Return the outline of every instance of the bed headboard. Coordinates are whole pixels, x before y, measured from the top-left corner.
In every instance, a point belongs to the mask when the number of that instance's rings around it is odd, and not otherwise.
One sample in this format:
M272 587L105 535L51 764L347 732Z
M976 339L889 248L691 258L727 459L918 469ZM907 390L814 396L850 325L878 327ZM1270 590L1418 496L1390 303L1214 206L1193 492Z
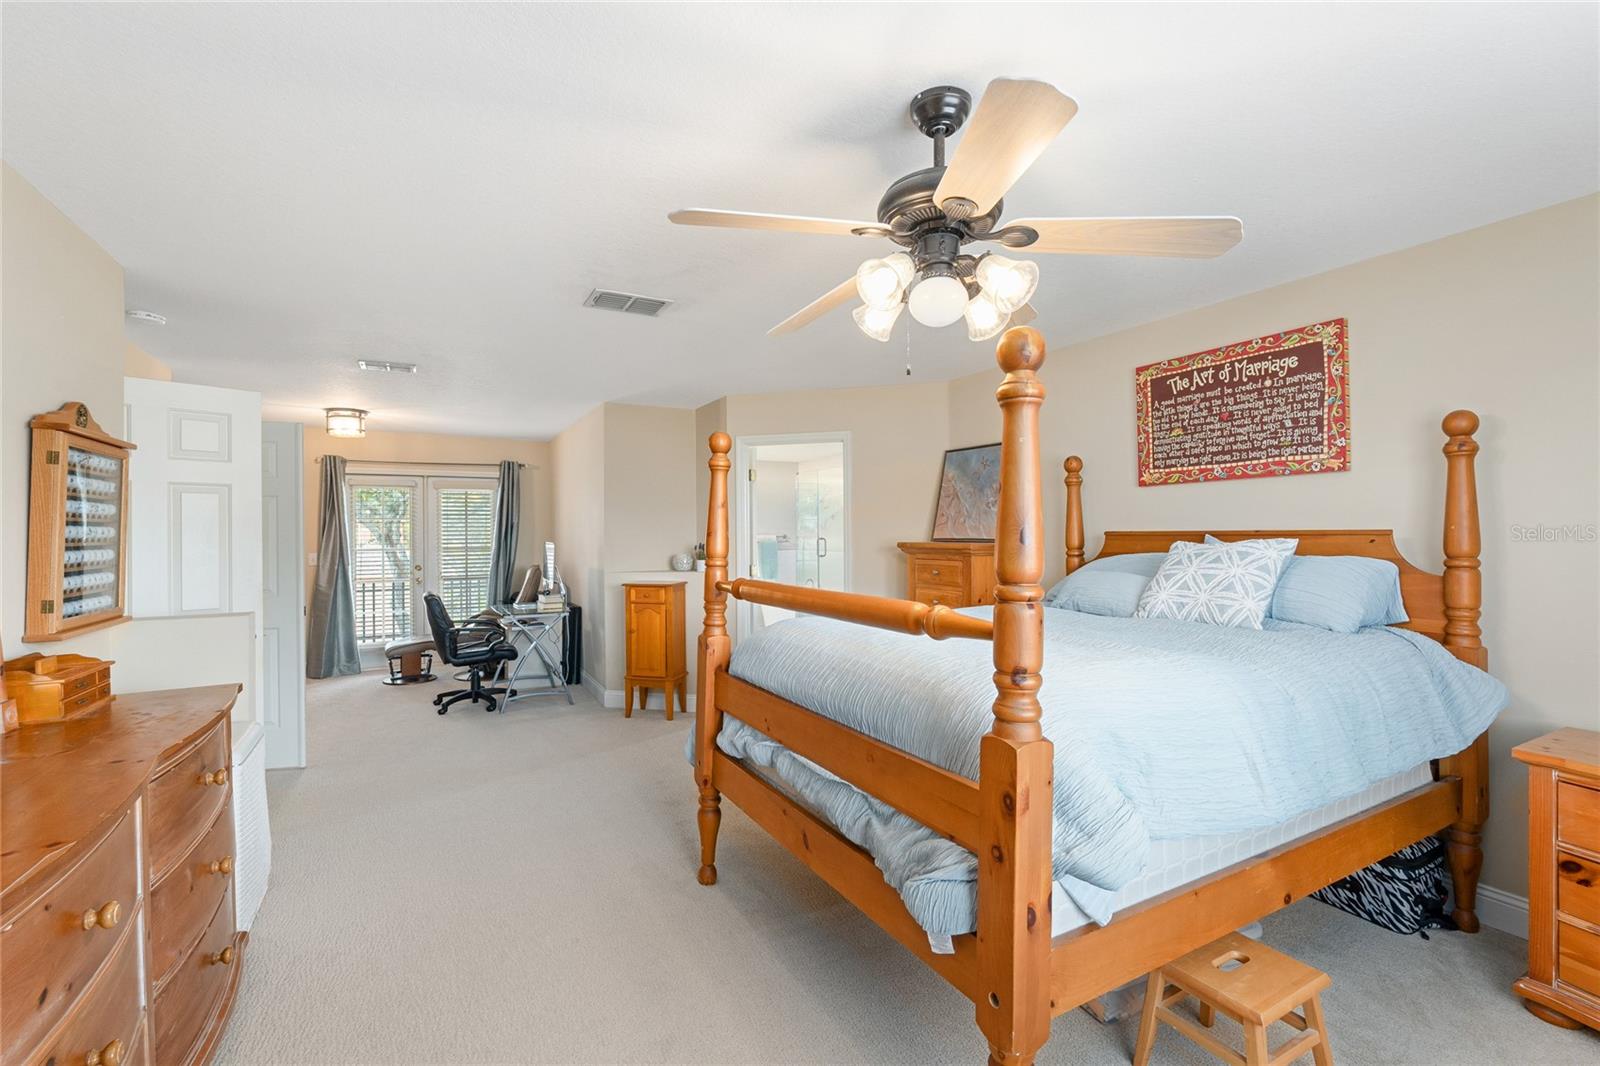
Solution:
M1435 574L1416 567L1400 554L1392 530L1322 530L1290 529L1107 531L1100 556L1166 551L1176 541L1201 541L1207 533L1225 541L1288 536L1299 540L1298 555L1355 555L1389 560L1399 568L1402 596L1410 621L1403 626L1437 639L1462 660L1485 668L1487 654L1481 640L1480 536L1473 462L1479 449L1473 436L1480 423L1473 411L1453 411L1443 419L1447 473L1443 529L1444 574ZM1082 500L1082 459L1072 455L1064 464L1067 499L1065 541L1068 574L1085 563Z

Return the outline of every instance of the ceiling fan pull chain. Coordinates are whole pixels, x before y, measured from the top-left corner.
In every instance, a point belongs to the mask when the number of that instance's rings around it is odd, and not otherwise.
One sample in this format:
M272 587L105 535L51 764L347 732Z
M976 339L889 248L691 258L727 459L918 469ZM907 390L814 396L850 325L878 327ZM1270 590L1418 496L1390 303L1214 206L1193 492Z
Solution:
M912 376L911 357L911 351L912 343L911 339L912 327L908 320L906 330L906 355L905 376Z

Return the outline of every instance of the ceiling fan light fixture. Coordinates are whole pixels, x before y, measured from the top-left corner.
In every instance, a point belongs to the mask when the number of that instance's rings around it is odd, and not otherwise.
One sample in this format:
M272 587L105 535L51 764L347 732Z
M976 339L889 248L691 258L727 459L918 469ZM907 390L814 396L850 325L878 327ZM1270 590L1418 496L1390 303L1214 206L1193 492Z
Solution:
M857 291L863 302L872 308L885 309L900 303L905 293L906 287L914 277L914 263L909 255L899 252L880 259L868 259L861 264L856 273Z
M999 309L1008 315L1028 302L1036 291L1040 276L1037 264L1026 260L1015 260L989 253L977 264L976 279L985 294L991 298Z
M964 313L969 341L980 341L992 337L1005 328L1010 318L1010 313L1001 310L987 293L981 292L970 300Z
M857 326L869 337L880 342L887 342L890 338L893 328L905 305L899 301L887 307L877 307L867 304L856 308L852 313Z
M949 325L961 318L969 302L966 287L960 279L954 275L953 268L945 268L949 271L931 272L925 268L923 275L912 287L907 301L911 315L918 322L933 329Z

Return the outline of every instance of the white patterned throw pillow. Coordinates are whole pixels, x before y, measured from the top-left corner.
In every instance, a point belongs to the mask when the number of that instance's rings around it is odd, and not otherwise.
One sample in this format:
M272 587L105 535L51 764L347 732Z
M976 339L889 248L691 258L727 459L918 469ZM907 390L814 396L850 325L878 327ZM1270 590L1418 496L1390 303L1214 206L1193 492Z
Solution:
M1174 542L1163 564L1142 594L1133 617L1174 619L1226 626L1259 629L1269 609L1278 580L1294 554L1298 540L1285 538L1211 544Z

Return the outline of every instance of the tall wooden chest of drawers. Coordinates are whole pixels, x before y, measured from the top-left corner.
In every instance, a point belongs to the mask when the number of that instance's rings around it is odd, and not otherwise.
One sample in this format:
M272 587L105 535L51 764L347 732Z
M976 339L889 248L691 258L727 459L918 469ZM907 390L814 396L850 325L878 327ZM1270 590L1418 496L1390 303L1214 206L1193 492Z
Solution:
M1600 1030L1600 733L1572 728L1559 730L1513 749L1513 755L1529 767L1529 971L1513 985L1530 1011L1545 1021L1575 1029L1583 1024Z
M899 542L898 547L907 557L907 598L936 606L942 605L954 608L993 604L994 600L994 542L934 542Z
M639 707L643 710L650 687L663 689L666 719L672 720L674 694L687 714L687 673L685 649L685 584L681 582L641 582L624 584L625 635L625 716L631 716L635 692L639 692Z
M26 725L4 737L0 758L0 1056L6 1062L68 1066L183 1065L208 1061L225 1026L237 987L245 935L235 932L230 714L239 687L227 685L120 696L108 708L64 721Z

